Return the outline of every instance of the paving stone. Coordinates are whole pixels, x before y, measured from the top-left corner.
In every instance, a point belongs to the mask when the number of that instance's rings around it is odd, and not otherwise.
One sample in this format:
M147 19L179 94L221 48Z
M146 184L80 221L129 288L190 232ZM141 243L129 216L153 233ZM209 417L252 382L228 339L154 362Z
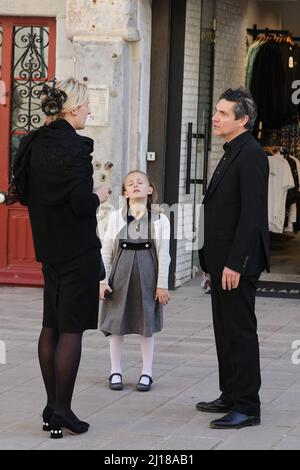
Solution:
M210 304L210 296L202 294L197 279L172 293L172 301L164 311L165 323L163 331L157 335L153 369L154 385L149 393L138 393L135 388L142 366L139 336L135 335L126 337L123 358L124 391L118 392L110 391L106 378L110 375L109 342L100 331L89 331L84 334L83 354L74 396L73 407L76 413L91 424L90 432L80 436L67 435L60 441L53 441L41 429L41 413L45 403L45 394L37 357L37 343L40 331L42 314L42 289L37 289L0 286L0 340L6 341L7 353L7 365L0 365L0 449L37 449L41 450L70 449L136 450L141 449L157 450L252 449L300 449L300 381L298 372L300 368L292 364L292 342L300 337L299 301L261 298L257 299L257 308L261 354L262 376L262 426L238 430L214 430L209 428L209 422L217 416L198 412L195 408L196 402L214 399L218 396L218 370Z

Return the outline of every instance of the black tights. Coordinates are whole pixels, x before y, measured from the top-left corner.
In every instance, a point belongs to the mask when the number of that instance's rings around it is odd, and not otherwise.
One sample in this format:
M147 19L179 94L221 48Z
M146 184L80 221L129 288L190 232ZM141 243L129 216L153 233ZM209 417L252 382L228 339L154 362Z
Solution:
M67 413L71 411L71 403L76 379L81 357L82 343L82 333L59 333L58 330L50 328L43 328L39 340L38 348L39 360L43 378L47 394L47 404L50 408L54 409L56 413L63 414Z

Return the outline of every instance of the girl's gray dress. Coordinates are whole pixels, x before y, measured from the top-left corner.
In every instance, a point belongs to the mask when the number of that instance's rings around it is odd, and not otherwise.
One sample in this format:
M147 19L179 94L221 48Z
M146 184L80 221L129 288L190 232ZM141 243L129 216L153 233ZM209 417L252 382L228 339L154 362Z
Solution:
M163 325L162 306L155 299L157 284L158 267L157 256L153 240L150 249L125 249L119 246L119 240L124 240L125 246L127 241L136 244L146 243L151 237L151 225L147 212L139 221L130 216L127 217L127 224L121 231L116 242L118 246L112 265L109 283L113 291L110 298L103 302L101 313L100 328L105 335L117 335L138 334L149 338L155 333L161 331ZM154 219L152 215L152 223Z

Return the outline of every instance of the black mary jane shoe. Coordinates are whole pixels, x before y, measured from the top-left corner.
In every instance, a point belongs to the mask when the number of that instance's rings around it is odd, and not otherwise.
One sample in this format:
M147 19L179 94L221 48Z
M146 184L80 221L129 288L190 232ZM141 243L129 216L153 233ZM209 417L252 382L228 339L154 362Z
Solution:
M50 407L47 405L42 412L43 424L42 430L48 432L52 431L50 425L51 419L54 413L54 409ZM89 424L85 422L78 419L75 414L71 411L70 412L71 416L73 417L75 421L77 421L81 424L85 426L89 427Z
M54 413L51 419L50 426L50 439L59 439L63 438L63 429L74 435L82 434L88 431L89 427L88 423L83 424L76 416L70 413L63 415L61 415Z
M146 374L142 374L140 377L139 381L136 386L136 389L139 391L149 391L153 382L152 377ZM145 378L149 379L149 383L147 384L142 383L141 381L143 377L147 377Z
M112 373L109 378L108 380L109 382L109 388L112 390L121 390L123 389L122 374L118 373ZM118 376L120 377L120 381L112 383L112 380L114 376Z

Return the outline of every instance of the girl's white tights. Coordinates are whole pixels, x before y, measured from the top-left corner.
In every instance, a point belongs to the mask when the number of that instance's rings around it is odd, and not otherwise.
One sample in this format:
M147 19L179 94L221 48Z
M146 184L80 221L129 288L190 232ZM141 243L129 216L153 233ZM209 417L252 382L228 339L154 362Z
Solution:
M142 355L143 363L142 374L145 374L151 377L152 377L152 365L153 361L154 345L154 336L150 337L148 337L140 336L140 343ZM150 384L149 383L149 379L147 377L143 377L140 381L142 383L146 385Z
M121 366L121 362L122 352L124 340L124 336L111 335L110 338L110 345L111 367L111 374L116 373L122 374ZM143 366L141 374L145 374L152 377L152 367L154 348L154 336L148 337L140 336L140 343L142 355L143 362ZM120 379L119 376L114 376L112 379L112 383L119 382ZM141 382L148 385L150 379L143 377Z
M122 374L121 365L121 359L124 340L124 336L111 335L110 338L110 346L111 368L111 374L116 373ZM120 381L120 377L119 376L115 376L113 377L112 378L111 383L116 383Z

